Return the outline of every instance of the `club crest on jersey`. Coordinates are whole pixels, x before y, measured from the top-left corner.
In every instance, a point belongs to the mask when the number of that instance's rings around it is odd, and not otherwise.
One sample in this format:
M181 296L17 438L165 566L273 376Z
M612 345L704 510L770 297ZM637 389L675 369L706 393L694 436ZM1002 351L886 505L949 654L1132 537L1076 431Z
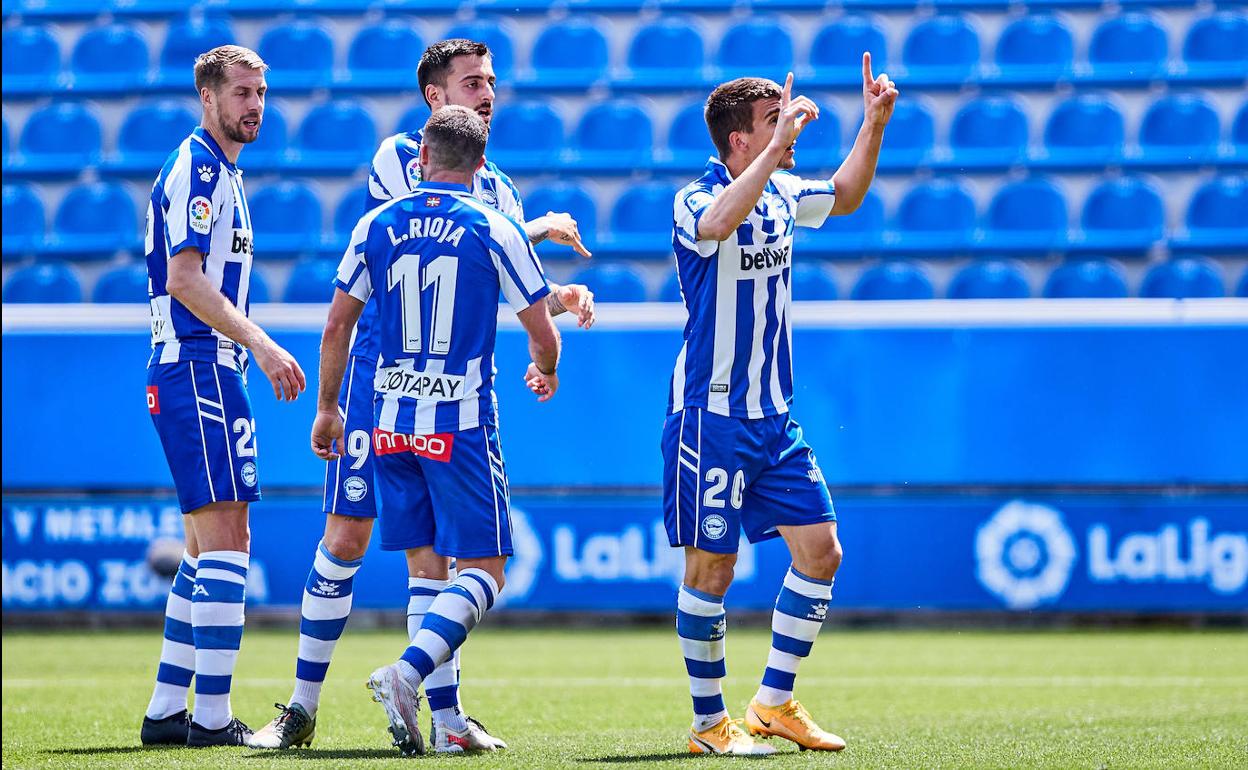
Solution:
M406 165L405 170L406 176L410 187L414 187L421 182L422 178L421 171L419 164L418 158L412 158Z
M343 483L343 487L346 498L351 502L358 502L366 496L368 489L367 482L361 477L357 475L347 478Z
M198 167L197 171L201 180L206 183L210 183L215 175L215 171L210 164L205 164Z
M479 197L483 202L492 207L497 207L498 203L498 196L494 190L487 188L483 188L480 192Z
M726 520L721 516L717 514L712 514L703 519L701 526L703 534L708 538L714 540L718 540L724 537L728 528Z
M256 466L254 462L249 461L244 463L240 470L240 477L243 483L248 487L255 487L258 477Z
M211 219L212 209L211 202L206 197L197 196L190 201L188 208L188 223L191 229L200 234L208 234L211 229Z

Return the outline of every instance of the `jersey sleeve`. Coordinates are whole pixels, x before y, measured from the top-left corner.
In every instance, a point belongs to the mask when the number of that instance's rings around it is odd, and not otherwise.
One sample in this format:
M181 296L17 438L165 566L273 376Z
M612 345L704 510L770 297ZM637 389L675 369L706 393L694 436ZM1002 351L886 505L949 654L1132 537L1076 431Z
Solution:
M787 197L794 201L796 209L795 222L796 226L815 228L820 227L829 215L835 202L835 190L831 179L821 180L805 179L789 173L780 173L773 176L773 181L785 191Z
M353 230L349 244L341 260L334 282L335 286L361 302L367 302L372 292L371 276L369 272L366 251L370 226L373 220L373 216L364 216L357 224Z
M167 206L164 222L169 245L168 253L171 257L188 248L196 249L206 256L210 249L212 228L224 208L220 191L220 165L214 159L209 163L196 163L192 155L186 152L174 165L165 179L164 190ZM196 165L203 166L211 171L192 172Z
M499 211L522 225L526 222L521 195L512 181L504 175L499 177L507 193L499 197Z
M705 257L711 256L718 250L718 242L698 238L697 229L701 217L715 200L711 192L699 186L679 191L674 202L674 232L676 240L686 247Z
M497 270L503 294L512 309L518 313L550 293L542 266L531 245L518 223L499 217L497 222L491 217L491 254Z
M373 159L370 169L368 187L367 209L371 210L389 200L408 194L411 190L413 180L409 175L408 166L418 162L418 156L411 146L397 142L398 136L392 136L383 141Z

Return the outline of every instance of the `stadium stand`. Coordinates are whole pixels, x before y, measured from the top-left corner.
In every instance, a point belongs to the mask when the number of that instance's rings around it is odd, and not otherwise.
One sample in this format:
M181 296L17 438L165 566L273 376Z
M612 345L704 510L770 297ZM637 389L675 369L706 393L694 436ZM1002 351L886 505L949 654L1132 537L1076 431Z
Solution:
M779 20L765 16L755 16L733 25L724 32L718 47L716 62L721 71L721 79L725 80L742 76L756 76L761 72L771 72L782 73L792 68L794 60L793 42L789 31Z
M981 168L998 168L1016 164L1025 158L1029 140L1029 129L1027 117L1019 103L1011 97L988 97L972 100L962 106L952 120L949 141L952 153L952 160L957 166Z
M791 277L791 283L793 299L799 301L828 301L837 299L839 294L835 282L821 266L807 262L798 262L793 265Z
M55 215L52 235L45 243L44 250L77 260L105 260L122 250L137 252L141 244L143 230L130 192L120 184L112 182L98 182L79 185L70 190L60 204Z
M1123 269L1109 260L1089 258L1081 260L1068 262L1057 267L1051 272L1044 286L1043 296L1049 298L1120 298L1128 296L1128 289Z
M307 21L296 21L292 23L275 25L266 32L260 40L257 52L271 68L266 78L274 91L309 90L324 86L330 81L334 62L334 43L328 31L315 22Z
M1190 249L1234 252L1242 256L1248 253L1248 198L1248 176L1222 176L1210 180L1198 187L1191 197L1186 216L1187 234L1174 240L1174 245L1185 250Z
M976 223L976 213L974 200L963 184L950 179L938 179L911 187L900 202L896 219L900 237L897 245L905 251L934 251L939 253L960 250L970 242Z
M653 124L644 105L636 100L619 99L596 104L585 113L578 125L574 135L575 159L571 162L582 174L603 170L631 169L639 165L649 165L653 144Z
M1152 104L1145 115L1140 128L1139 144L1152 163L1166 162L1180 165L1210 162L1217 154L1221 133L1218 114L1207 100L1196 94L1179 94L1163 97Z
M569 282L582 283L592 286L597 301L608 302L642 302L647 300L647 291L644 281L637 271L625 264L609 262L603 262L585 267L574 273Z
M539 36L532 50L532 64L537 73L529 78L549 88L584 88L605 76L608 62L608 50L607 41L600 30L601 25L588 18L575 17L546 27Z
M129 303L146 303L148 299L148 276L146 263L134 262L113 268L100 276L92 292L92 301L98 303L116 304Z
M603 253L618 257L624 256L638 258L665 256L670 249L672 235L670 222L676 190L674 186L663 182L652 181L628 187L612 206L610 234L600 241L598 247Z
M1244 298L1248 298L1248 268L1246 268L1243 273L1237 287L1236 296Z
M71 87L76 93L106 91L127 91L141 87L149 80L150 56L146 41L135 28L122 24L109 24L91 29L80 37L73 50L71 57L72 76Z
M369 112L356 102L341 100L318 105L309 111L300 125L296 139L297 153L289 163L305 173L329 173L355 170L368 165L376 148L378 140L377 129Z
M920 23L907 36L903 51L906 80L917 85L930 84L944 85L960 83L973 73L980 60L980 37L970 20L956 15L938 15Z
M1100 183L1088 196L1083 207L1081 220L1083 231L1080 246L1101 252L1113 250L1143 252L1163 236L1165 211L1160 195L1151 184L1138 178L1123 177Z
M557 163L564 143L565 132L562 120L556 111L548 105L537 101L524 101L500 107L491 124L488 154L490 159L504 168L536 169L547 168ZM424 107L413 110L423 116L428 113ZM407 125L420 125L414 118Z
M169 155L200 121L181 101L162 100L150 103L141 104L127 115L118 134L118 153L105 164L110 172L130 174L152 174L154 169L160 169Z
M1217 266L1209 260L1199 257L1185 257L1164 262L1152 268L1145 277L1140 290L1140 297L1171 298L1175 299L1224 296L1225 292L1223 281Z
M597 234L598 209L594 197L581 186L565 182L559 182L549 185L535 188L524 196L523 203L527 217L532 218L543 215L551 211L568 213L578 222L578 228L583 240L592 243L596 240ZM550 243L539 244L539 251L543 256L570 257L571 253L564 247L553 247Z
M871 51L874 69L885 72L889 64L887 44L883 32L872 17L853 15L845 15L822 27L816 35L811 45L810 64L814 81L821 85L857 83L862 51Z
M1104 83L1154 79L1162 74L1168 54L1167 35L1160 22L1149 12L1129 12L1105 21L1094 30L1090 43L1088 57L1095 80Z
M257 247L256 253L263 258L288 258L318 249L321 243L322 217L320 198L308 185L293 181L280 183L259 190L250 194L249 203Z
M852 298L856 300L904 300L931 299L934 295L934 290L930 279L922 267L914 263L900 260L882 263L871 268L864 272L852 290Z
M170 23L161 52L159 69L155 76L161 90L183 89L188 93L193 92L193 75L192 66L198 54L216 47L235 42L236 38L232 26L227 19L216 17L190 17Z
M1072 63L1074 46L1071 31L1059 18L1047 15L1028 15L1012 22L1003 30L998 40L995 52L995 62L1003 78L1019 83L1032 82L1039 84L1051 83L1068 74Z
M444 38L461 38L485 42L492 52L492 62L497 77L502 80L508 80L512 77L515 58L513 41L515 34L510 23L500 18L490 18L458 23L451 26L445 33Z
M19 26L6 28L3 32L2 45L2 69L5 90L13 89L25 92L35 93L55 89L61 70L61 53L59 44L46 28L41 26Z
M3 289L3 303L75 303L82 301L82 291L80 283L72 268L60 262L46 262L17 269L5 282Z
M37 110L28 117L21 133L20 146L22 157L21 168L32 174L50 176L77 174L85 167L98 163L102 141L100 123L93 110L78 102L55 102Z
M317 258L304 258L295 263L283 296L283 301L289 303L328 303L333 295L333 283L336 273L337 261Z
M360 89L391 90L410 88L415 77L421 54L426 44L411 24L395 20L390 20L362 28L352 40L348 56L348 77L353 88Z
M1054 110L1045 126L1045 143L1048 155L1056 165L1064 167L1078 167L1106 160L1116 162L1124 144L1125 128L1123 115L1110 96L1101 94L1080 94L1059 104Z
M3 235L3 258L6 262L37 250L41 247L44 238L45 214L42 202L31 186L23 183L4 183L3 188L3 215L2 219Z
M1067 203L1061 190L1050 180L1037 177L1006 184L999 189L990 204L987 224L989 231L985 239L990 249L1030 252L1045 252L1062 247L1066 243L1067 215Z
M948 298L953 299L1011 299L1026 298L1030 296L1030 288L1020 266L1004 260L990 260L974 263L964 268L955 275L948 289Z
M650 87L679 86L692 80L701 79L705 60L705 44L702 34L690 19L678 17L667 17L640 27L630 42L627 62L633 84Z

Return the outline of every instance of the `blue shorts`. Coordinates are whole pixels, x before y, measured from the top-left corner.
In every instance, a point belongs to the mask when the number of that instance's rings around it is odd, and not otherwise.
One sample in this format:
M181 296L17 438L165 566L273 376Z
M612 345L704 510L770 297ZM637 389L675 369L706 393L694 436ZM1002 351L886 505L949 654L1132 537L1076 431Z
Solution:
M340 458L327 463L323 497L323 512L345 516L371 518L377 518L372 446L374 382L376 361L352 355L341 387L338 404L344 423L343 445Z
M672 547L690 546L715 553L736 553L742 528L751 543L779 536L777 526L811 524L836 521L833 503L811 447L806 443L801 428L787 413L756 419L744 419L717 415L700 408L690 408L666 417L662 440L664 464L663 518Z
M380 509L381 549L401 550L432 545L437 554L448 557L480 558L513 554L509 505L509 491L497 430L495 426L483 426L471 429L423 436L408 436L374 430L375 473Z
M242 375L235 369L210 362L184 361L152 365L148 368L147 404L170 468L182 512L187 513L214 502L233 501L254 502L261 498L256 459L255 422Z

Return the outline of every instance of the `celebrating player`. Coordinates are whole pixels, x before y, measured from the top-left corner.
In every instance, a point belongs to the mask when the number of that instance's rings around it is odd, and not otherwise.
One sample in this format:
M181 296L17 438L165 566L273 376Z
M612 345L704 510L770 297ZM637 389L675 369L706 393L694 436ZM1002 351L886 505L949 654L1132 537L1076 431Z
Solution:
M186 551L167 601L164 640L155 689L141 728L142 743L197 746L242 745L252 732L231 714L231 681L244 625L244 591L249 562L248 503L260 499L255 426L245 384L248 352L269 379L278 400L294 400L307 384L295 359L246 316L253 255L251 220L236 162L243 145L257 140L263 116L266 90L264 61L248 49L226 44L197 57L193 73L203 109L201 124L167 159L154 184L147 211L145 250L148 269L153 353L148 365L147 403L171 470L184 518ZM194 719L186 710L187 695L192 676L196 685Z
M406 550L411 575L416 578L423 551L457 559L458 576L434 596L408 649L397 663L377 669L367 683L385 708L395 743L406 754L424 752L417 721L419 687L455 650L496 599L504 583L503 566L512 552L508 487L497 430L493 382L497 299L500 289L529 335L532 360L526 379L542 401L555 395L560 344L545 298L550 293L539 261L519 224L480 202L470 191L476 170L481 167L488 128L477 114L463 107L449 106L434 112L425 126L419 154L422 181L409 194L373 210L359 221L339 269L336 290L322 342L321 386L311 442L315 454L329 461L340 457L344 431L333 386L345 372L350 334L368 298L375 297L379 360L374 381L373 435L383 548Z
M279 714L250 740L252 748L286 748L312 741L321 690L334 649L350 613L353 575L360 567L377 517L371 451L373 379L377 359L376 306L370 302L363 312L338 402L346 423L345 456L328 464L324 492L325 530L307 580L303 600L295 688L288 705L279 705ZM488 48L483 44L456 38L435 43L424 52L418 68L418 81L426 102L434 112L447 105L459 105L475 111L488 126L493 114L495 77ZM505 748L505 742L490 735L479 722L463 714L459 700L458 657L431 675L425 683L432 714L431 743L438 752ZM386 138L373 159L368 186L368 210L409 192L420 182L419 151L422 133L417 130ZM408 556L414 574L409 585L408 624L413 636L436 593L450 584L447 559L426 548ZM524 214L520 196L510 178L488 160L472 177L471 188L478 200L524 224ZM549 237L587 257L591 255L581 242L576 222L568 214L550 212L523 225L530 241L535 244ZM551 285L547 303L551 314L576 312L579 326L587 329L595 323L593 295L585 285Z
M704 115L719 157L710 159L703 176L679 192L674 201L674 245L681 288L689 316L671 384L669 408L663 434L665 522L671 546L685 548L685 573L678 597L677 630L689 677L695 716L687 744L692 753L767 754L775 750L750 736L783 737L806 749L841 750L845 741L819 728L792 694L798 663L809 654L826 613L841 555L833 504L814 454L789 412L792 399L790 266L794 226L819 227L829 215L851 214L862 202L874 175L885 127L899 91L886 75L872 78L869 53L863 56L864 121L851 152L831 180L807 180L793 175L796 141L805 125L819 117L819 108L806 96L791 97L792 73L782 87L766 79L740 78L718 86L708 98ZM725 594L731 582L742 527L751 542L782 536L793 558L773 612L773 641L761 685L746 712L746 731L728 716L720 686L725 673Z

